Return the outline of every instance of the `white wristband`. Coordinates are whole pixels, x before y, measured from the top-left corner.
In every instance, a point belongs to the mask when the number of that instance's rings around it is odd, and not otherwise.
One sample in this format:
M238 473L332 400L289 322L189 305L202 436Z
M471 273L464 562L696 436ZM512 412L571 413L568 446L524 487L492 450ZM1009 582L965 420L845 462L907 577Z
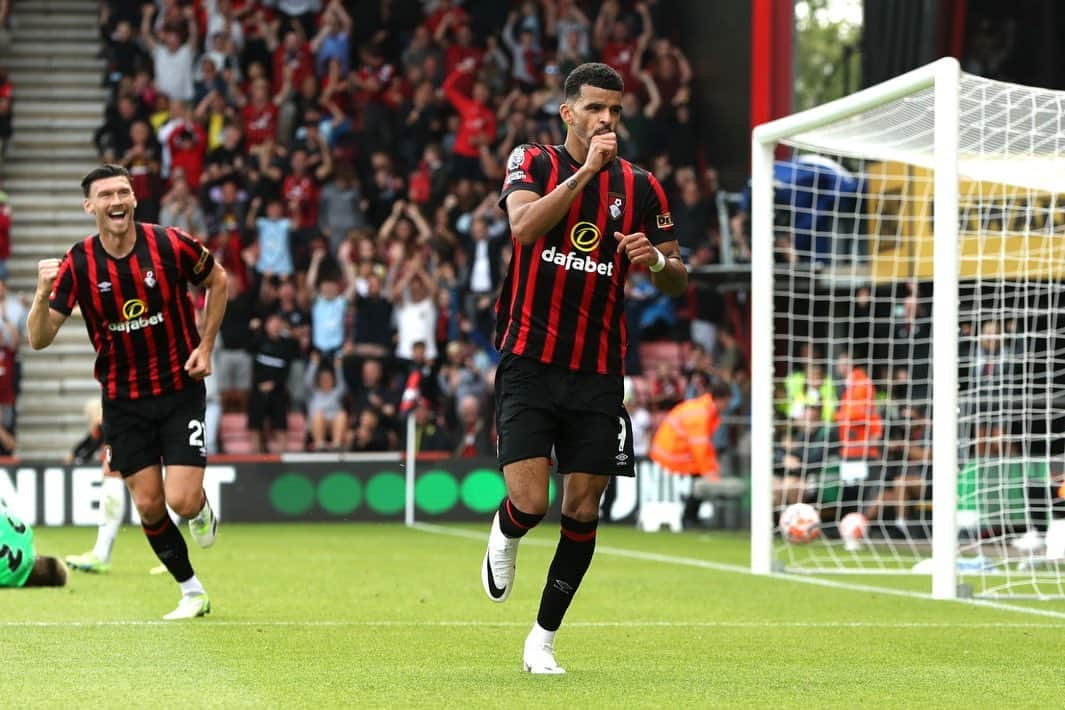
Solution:
M666 267L666 259L663 253L656 248L655 250L657 254L657 261L653 264L648 266L650 271L656 273L660 272Z

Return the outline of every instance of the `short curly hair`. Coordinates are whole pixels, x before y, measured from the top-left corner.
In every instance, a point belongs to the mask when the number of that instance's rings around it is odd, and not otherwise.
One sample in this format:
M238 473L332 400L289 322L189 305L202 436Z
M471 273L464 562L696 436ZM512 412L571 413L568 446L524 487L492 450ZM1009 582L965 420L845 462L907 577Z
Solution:
M611 67L602 63L594 62L581 64L572 70L567 77L564 84L565 98L567 102L571 102L579 98L582 86L587 85L612 91L622 92L624 88L624 83L620 74Z

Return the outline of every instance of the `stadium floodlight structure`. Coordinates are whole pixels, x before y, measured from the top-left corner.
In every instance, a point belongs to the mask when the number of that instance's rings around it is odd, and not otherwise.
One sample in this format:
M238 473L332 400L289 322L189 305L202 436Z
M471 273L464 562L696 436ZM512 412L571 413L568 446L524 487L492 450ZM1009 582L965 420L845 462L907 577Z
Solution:
M969 76L949 57L833 102L759 126L752 136L752 568L754 572L931 573L931 596L950 599L964 593L1000 598L1065 597L1065 518L1062 460L1065 377L1065 93ZM821 536L806 545L791 544L774 530L778 513L795 501L810 503L821 512ZM869 520L863 536L841 540L839 520L854 511Z

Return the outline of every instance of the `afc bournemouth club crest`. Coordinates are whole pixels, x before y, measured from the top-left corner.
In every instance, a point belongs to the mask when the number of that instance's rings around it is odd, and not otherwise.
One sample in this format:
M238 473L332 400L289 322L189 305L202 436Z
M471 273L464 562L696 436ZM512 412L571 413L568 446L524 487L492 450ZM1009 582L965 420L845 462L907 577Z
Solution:
M142 270L142 278L145 285L150 288L154 287L158 283L154 274L154 270L150 269L145 269L147 270Z
M612 220L619 220L624 213L625 206L624 203L624 196L619 193L608 193L608 211Z

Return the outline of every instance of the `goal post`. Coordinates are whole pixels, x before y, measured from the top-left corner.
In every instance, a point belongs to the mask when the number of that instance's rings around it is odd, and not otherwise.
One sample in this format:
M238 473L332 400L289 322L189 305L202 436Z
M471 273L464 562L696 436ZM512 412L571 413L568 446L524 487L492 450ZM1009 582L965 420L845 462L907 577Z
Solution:
M962 588L985 597L1065 597L1065 490L1060 431L1065 419L1065 276L1065 246L1057 246L1056 228L1065 228L1065 171L1056 166L1065 156L1065 93L993 81L962 73L956 59L945 58L839 100L759 126L752 133L751 234L752 248L752 413L751 567L758 575L782 571L846 574L930 574L933 598L954 599ZM821 519L821 536L803 545L784 539L774 527L783 509L798 501L813 505Z

